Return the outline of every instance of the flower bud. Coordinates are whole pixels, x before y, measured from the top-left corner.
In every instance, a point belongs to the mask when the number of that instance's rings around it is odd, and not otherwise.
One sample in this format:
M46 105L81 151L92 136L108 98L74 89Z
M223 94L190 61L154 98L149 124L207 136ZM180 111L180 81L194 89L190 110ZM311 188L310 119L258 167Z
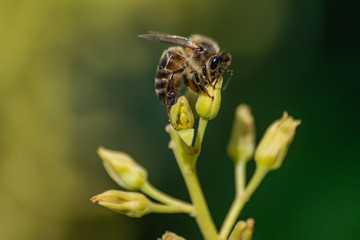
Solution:
M160 239L159 237L158 240L186 240L185 239L179 236L174 233L167 231L162 235L162 238Z
M245 104L242 104L237 107L235 114L235 119L233 125L231 137L228 146L227 150L229 155L233 160L236 163L241 160L242 161L249 161L253 156L254 151L255 147L255 133L254 118L251 113L251 110L249 106Z
M95 196L91 198L92 203L97 203L115 212L120 213L126 215L130 217L134 217L138 218L150 213L151 209L151 203L144 195L140 193L120 191L110 190Z
M296 127L302 122L299 120L294 120L293 117L289 117L285 111L283 117L270 125L263 137L256 150L255 157L255 161L260 165L270 170L274 170L279 168L281 166L290 145L293 140L295 133Z
M98 155L102 158L104 166L106 170L110 176L117 184L126 189L131 190L139 190L144 184L147 180L147 173L145 169L137 163L128 155L124 153L120 152L113 151L100 147L98 150Z
M182 97L179 97L175 105L172 106L170 110L169 117L171 125L173 126L175 130L184 130L192 128L194 124L194 117L188 102L187 100L184 96L180 96Z
M211 120L215 118L217 115L220 109L221 99L221 88L223 80L223 79L224 78L220 77L217 83L214 87L209 84L206 87L208 94L205 93L201 91L195 106L197 112L199 116L207 120Z
M239 221L235 226L229 238L229 240L251 240L252 238L254 227L254 219L249 218L246 222L244 221Z

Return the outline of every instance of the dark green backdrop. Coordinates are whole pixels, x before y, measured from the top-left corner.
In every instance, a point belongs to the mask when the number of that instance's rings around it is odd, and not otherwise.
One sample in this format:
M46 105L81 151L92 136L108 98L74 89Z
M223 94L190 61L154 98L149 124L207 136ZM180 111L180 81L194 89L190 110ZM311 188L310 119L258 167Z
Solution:
M200 179L217 225L221 224L234 195L233 166L225 152L236 106L241 103L249 104L255 117L258 140L270 123L281 116L284 110L302 121L282 168L268 175L245 208L241 218L256 218L254 239L298 240L303 239L360 239L360 196L358 184L360 180L359 137L359 25L357 8L344 1L297 0L251 1L162 1L129 0L119 1L52 1L37 0L33 1L11 1L0 7L0 24L5 31L0 40L1 57L0 62L0 189L0 239L156 239L167 229L191 239L202 239L194 220L184 215L149 215L141 219L133 219L116 214L89 201L90 197L105 190L118 188L107 175L96 152L99 145L127 152L148 169L150 182L171 195L188 200L187 192L171 152L167 147L169 139L164 130L167 120L165 108L159 103L154 92L154 74L161 52L169 46L137 39L137 35L152 30L187 36L193 33L200 33L211 37L232 54L234 77L224 93L220 115L209 124L198 166Z

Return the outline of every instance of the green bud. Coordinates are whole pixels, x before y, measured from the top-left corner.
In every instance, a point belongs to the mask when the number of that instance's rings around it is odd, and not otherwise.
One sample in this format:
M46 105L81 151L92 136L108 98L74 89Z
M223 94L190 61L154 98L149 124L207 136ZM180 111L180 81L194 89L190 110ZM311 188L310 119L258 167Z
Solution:
M254 227L254 219L249 219L245 222L246 221L239 221L235 226L229 238L229 240L251 240L252 238Z
M179 97L175 105L172 106L170 110L169 117L171 125L173 126L175 130L183 130L190 129L193 127L194 123L194 117L188 102L186 98L184 96L180 96L182 97Z
M113 151L101 147L97 150L99 155L103 161L103 165L110 176L117 184L126 189L131 190L140 190L141 188L147 180L147 173L145 169L133 160L130 156L126 154L121 152Z
M291 117L288 116L287 112L284 112L283 117L270 125L263 137L256 150L255 157L255 161L260 165L270 170L274 170L279 168L281 166L290 145L293 140L295 133L296 127L302 122L299 120L295 120Z
M174 233L167 231L162 235L162 238L158 238L157 240L185 240L185 239L179 236Z
M236 164L239 161L249 161L253 157L255 146L255 131L254 118L251 113L251 110L249 106L245 104L242 104L237 107L230 140L227 150L229 155L233 160Z
M130 217L134 217L138 218L143 216L151 212L151 203L144 195L140 193L120 191L110 190L95 196L91 198L92 203L97 203L115 212L120 213L126 215Z
M206 86L207 92L208 90L209 95L201 91L195 106L197 112L199 116L207 120L211 120L215 118L217 115L220 109L221 99L221 90L223 79L224 78L220 77L217 83L214 87L209 84Z

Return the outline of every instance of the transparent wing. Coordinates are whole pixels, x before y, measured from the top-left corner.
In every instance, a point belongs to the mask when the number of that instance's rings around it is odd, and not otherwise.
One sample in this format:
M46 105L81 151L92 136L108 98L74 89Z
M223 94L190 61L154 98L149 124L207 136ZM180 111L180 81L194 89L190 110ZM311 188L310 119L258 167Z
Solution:
M138 37L151 41L161 42L164 43L168 43L184 47L193 49L198 48L198 46L187 38L175 35L167 34L168 33L155 32L149 31L149 33L147 34L138 35Z

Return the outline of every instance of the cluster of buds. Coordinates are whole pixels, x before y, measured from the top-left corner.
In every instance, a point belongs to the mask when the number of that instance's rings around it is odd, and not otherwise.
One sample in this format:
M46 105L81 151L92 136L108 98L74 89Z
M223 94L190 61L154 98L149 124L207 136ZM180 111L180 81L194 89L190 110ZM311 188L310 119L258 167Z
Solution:
M193 214L193 207L189 204L179 200L172 198L158 190L148 182L146 170L131 157L127 154L120 152L110 150L100 147L98 151L99 156L102 158L104 167L112 179L120 186L125 189L131 191L124 191L110 190L95 196L91 199L92 202L97 203L113 211L132 217L141 217L150 213L184 213ZM146 194L161 203L153 202L147 198L144 194ZM140 191L144 193L133 192L135 191Z
M100 147L98 151L99 156L102 158L104 167L112 179L120 186L125 189L135 191L141 190L147 181L147 173L145 169L136 162L128 155L124 153L110 150ZM91 200L92 202L97 203L114 211L132 217L141 217L151 212L152 202L141 193L122 191L110 190L95 196Z
M171 125L177 132L185 144L189 147L192 145L194 136L194 115L191 108L190 104L185 96L182 96L177 99L176 105L175 103L171 108L169 114L169 121ZM207 93L201 91L198 97L195 105L196 115L207 121L214 119L217 115L220 109L221 97L221 90L223 79L221 76L215 85L215 86L209 85L211 84L206 85Z
M196 102L195 108L197 115L207 120L211 120L215 118L220 110L221 96L221 89L223 80L221 76L215 86L209 85L211 84L206 85L207 93L201 91ZM185 96L183 96L178 98L176 104L171 107L169 116L169 120L174 129L178 131L183 130L189 129L193 128L194 124L194 116L192 112L191 108Z
M179 97L176 103L171 108L168 115L170 124L166 128L172 139L169 145L174 152L193 201L192 205L171 197L154 188L148 181L148 177L146 169L136 162L128 155L122 152L113 151L100 147L98 153L107 172L117 184L128 191L109 190L94 197L90 200L114 211L132 217L141 217L150 213L186 213L197 218L198 223L205 219L210 221L199 227L206 239L210 239L247 240L251 240L254 227L254 220L239 221L231 231L241 210L264 177L268 172L279 168L282 164L295 134L297 126L300 124L300 120L296 120L285 112L281 119L275 121L268 128L257 147L255 139L255 126L254 119L249 106L242 104L237 107L231 137L227 149L228 154L235 164L235 171L237 187L237 192L233 206L224 222L225 223L218 236L215 227L211 227L212 224L201 193L200 187L195 186L198 182L194 173L196 161L201 149L201 144L207 122L215 118L219 112L221 100L221 89L223 81L221 76L213 87L210 83L206 87L207 93L200 91L195 106L196 113L201 119L197 130L196 141L194 141L194 115L186 96ZM254 157L256 164L256 170L248 185L246 185L246 164ZM166 232L160 240L183 240L185 239L171 232ZM152 202L145 194L155 200L160 203Z
M255 148L255 132L254 119L248 106L244 105L240 105L237 109L233 126L232 135L228 147L228 153L235 163L235 179L237 193L235 196L234 202L225 220L222 228L220 232L221 239L226 239L242 208L257 188L269 171L276 170L281 166L295 134L296 128L301 122L289 116L285 111L282 118L276 121L270 125L256 149ZM253 226L253 219L246 222L239 222L235 227L229 239L230 240L240 239L243 240L250 240L252 236ZM256 169L248 184L246 182L246 163L253 158L255 149L255 155Z
M285 112L284 113L281 119L277 120L270 125L264 135L257 147L255 153L255 160L257 164L269 170L276 170L281 166L291 143L295 135L296 129L301 122L300 120L296 120ZM228 147L228 154L233 159L236 165L240 161L248 161L253 158L255 147L255 132L254 119L248 106L242 103L237 109L231 137Z

